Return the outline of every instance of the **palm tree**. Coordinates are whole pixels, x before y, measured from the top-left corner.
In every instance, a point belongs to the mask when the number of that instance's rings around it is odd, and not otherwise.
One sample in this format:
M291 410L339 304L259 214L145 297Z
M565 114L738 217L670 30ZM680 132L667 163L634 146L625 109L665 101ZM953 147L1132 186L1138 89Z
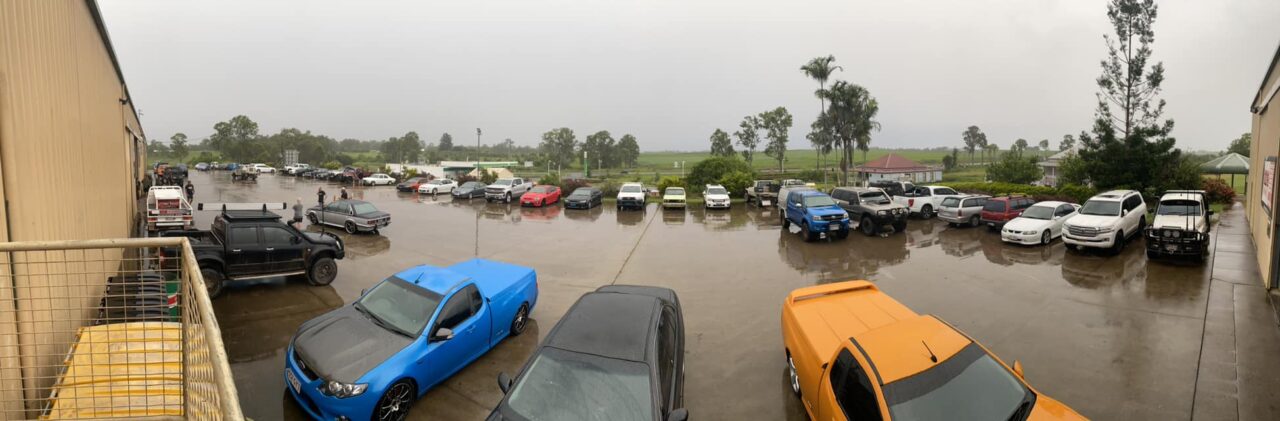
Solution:
M812 59L805 65L800 68L805 75L817 81L821 88L814 93L820 100L820 116L825 113L826 107L824 95L825 89L825 83L836 70L842 70L842 66L834 66L832 63L836 60L832 54L825 57L817 57ZM830 143L832 137L828 135L816 135L809 138L819 156L818 168L821 168L821 157L825 155L824 150L828 153L831 149ZM816 124L814 125L822 130L826 128Z
M831 102L825 113L820 114L819 119L829 130L842 152L841 165L843 176L842 185L848 185L849 168L853 161L853 152L856 147L865 151L869 145L871 131L880 129L880 125L875 119L878 112L878 103L864 87L837 80L830 89L823 92L825 99Z

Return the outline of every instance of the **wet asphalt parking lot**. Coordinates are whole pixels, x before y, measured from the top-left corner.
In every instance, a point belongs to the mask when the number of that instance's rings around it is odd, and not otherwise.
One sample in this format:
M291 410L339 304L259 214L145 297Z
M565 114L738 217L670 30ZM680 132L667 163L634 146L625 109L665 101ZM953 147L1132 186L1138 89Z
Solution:
M350 188L353 198L366 200L392 215L392 224L379 235L341 235L348 250L333 285L313 288L303 281L278 279L234 284L214 303L245 414L259 420L302 419L306 416L284 389L283 358L289 340L301 322L356 299L363 289L398 271L418 264L446 265L475 256L534 267L540 279L540 296L528 334L507 340L416 402L412 419L479 420L501 399L496 374L518 372L535 346L581 294L610 283L656 285L676 290L684 306L687 348L685 402L693 420L800 420L806 417L787 385L779 322L782 299L794 288L846 279L867 279L917 312L938 315L984 344L1007 362L1022 361L1029 383L1088 417L1098 419L1155 420L1190 418L1209 289L1209 266L1147 262L1139 240L1116 257L1067 251L1059 239L1046 248L1002 244L997 233L981 228L951 228L941 221L912 219L906 231L876 238L853 233L844 241L806 243L795 231L783 232L777 211L739 205L728 211L663 211L650 204L648 211L616 212L610 204L589 210L541 209L402 193L382 187ZM290 202L300 197L310 207L320 186L336 197L338 184L264 173L256 184L231 183L228 172L192 173L198 202ZM215 212L197 212L197 227L207 229Z

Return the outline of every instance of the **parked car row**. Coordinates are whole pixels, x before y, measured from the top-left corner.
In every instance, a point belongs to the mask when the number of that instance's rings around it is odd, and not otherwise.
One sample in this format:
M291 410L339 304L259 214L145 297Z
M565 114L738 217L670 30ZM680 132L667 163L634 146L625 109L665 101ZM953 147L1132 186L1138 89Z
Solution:
M359 420L404 419L420 398L510 337L524 334L541 293L535 269L476 258L445 267L422 265L395 273L364 292L354 302L307 321L298 328L285 354L283 375L286 392L313 418ZM856 280L793 289L784 299L781 314L781 340L787 383L811 419L1040 419L1083 420L1078 413L1030 386L1019 361L1009 366L976 340L935 316L917 314L866 281ZM606 419L684 421L691 415L684 408L686 334L684 314L676 291L664 287L607 285L580 296L530 354L517 375L497 374L497 385L503 396L491 411L488 420L587 420ZM793 192L787 197L819 197L810 192Z
M1130 240L1146 237L1146 253L1152 258L1169 257L1187 257L1197 260L1203 260L1208 251L1211 211L1204 190L1170 190L1161 197L1153 219L1149 221L1148 207L1140 193L1132 190L1116 190L1100 193L1090 198L1082 205L1057 201L1037 202L1029 197L1016 195L995 197L984 195L961 194L946 186L916 186L903 182L878 182L879 189L902 191L893 201L907 208L909 213L926 219L936 216L954 226L984 226L1000 232L1002 241L1021 245L1045 245L1060 237L1069 249L1105 249L1118 253Z

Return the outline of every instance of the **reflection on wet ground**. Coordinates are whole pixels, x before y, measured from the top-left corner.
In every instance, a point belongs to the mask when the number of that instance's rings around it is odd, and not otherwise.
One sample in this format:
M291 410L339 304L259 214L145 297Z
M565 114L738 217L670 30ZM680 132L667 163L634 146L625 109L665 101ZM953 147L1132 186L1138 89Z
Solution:
M447 265L476 255L537 268L542 291L532 333L505 342L416 403L413 418L481 420L501 397L494 380L498 371L516 373L539 340L581 294L610 283L661 285L677 290L685 307L687 351L686 403L693 417L701 419L805 419L786 382L778 323L782 297L796 287L855 278L867 278L916 311L938 315L984 343L1007 361L1021 360L1032 385L1093 418L1186 419L1195 379L1208 285L1208 271L1201 265L1149 264L1138 241L1116 256L1067 251L1059 239L1047 246L1030 247L1002 244L997 233L981 228L952 228L941 222L912 220L905 231L870 237L854 232L846 240L805 242L795 230L783 231L777 209L738 205L729 210L663 210L652 204L644 211L618 211L610 204L587 210L567 210L555 205L543 208L397 193L392 187L350 187L351 194L391 213L393 224L380 235L342 235L349 257L339 263L339 278L329 287L311 287L298 280L273 280L234 287L215 303L246 413L258 419L299 418L302 413L282 392L282 352L300 322L357 298L361 290L405 267L421 264ZM309 206L319 186L335 195L337 185L278 175L263 175L257 184L231 184L226 173L196 173L197 202L289 201L299 196ZM206 228L213 215L202 211L196 224Z

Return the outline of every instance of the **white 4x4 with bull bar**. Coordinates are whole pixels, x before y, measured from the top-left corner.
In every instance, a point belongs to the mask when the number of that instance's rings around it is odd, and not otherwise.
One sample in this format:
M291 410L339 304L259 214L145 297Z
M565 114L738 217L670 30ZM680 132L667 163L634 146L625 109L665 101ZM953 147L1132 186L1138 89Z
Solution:
M1143 231L1147 223L1146 219L1147 209L1142 197L1138 192L1131 190L1113 190L1096 195L1085 202L1078 214L1065 222L1063 238L1068 248L1108 248L1117 253L1122 249L1129 238L1138 235Z
M1162 196L1150 227L1145 230L1148 258L1156 258L1165 256L1176 257L1189 257L1202 262L1207 253L1210 240L1210 223L1209 218L1213 213L1209 208L1205 192L1201 190L1169 190Z

